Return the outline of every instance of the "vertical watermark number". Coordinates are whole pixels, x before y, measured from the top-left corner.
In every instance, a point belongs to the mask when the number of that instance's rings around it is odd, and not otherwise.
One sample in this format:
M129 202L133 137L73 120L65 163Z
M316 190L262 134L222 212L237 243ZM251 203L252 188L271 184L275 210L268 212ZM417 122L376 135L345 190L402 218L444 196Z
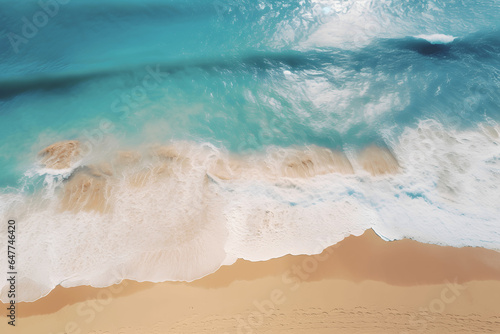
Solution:
M15 247L16 241L16 223L13 219L8 221L7 246L7 264L8 262L7 280L9 283L8 297L10 300L7 309L8 324L15 327L16 315L16 300L15 302L16 294L16 251Z

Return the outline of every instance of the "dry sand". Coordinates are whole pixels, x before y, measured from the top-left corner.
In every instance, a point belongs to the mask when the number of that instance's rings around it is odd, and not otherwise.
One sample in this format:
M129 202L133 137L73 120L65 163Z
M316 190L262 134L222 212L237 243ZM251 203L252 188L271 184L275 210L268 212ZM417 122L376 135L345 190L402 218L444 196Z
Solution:
M47 296L33 303L19 303L16 329L6 325L5 310L0 318L0 333L91 333L95 334L128 333L500 333L500 253L479 248L456 248L422 244L409 240L384 242L371 230L359 237L350 237L317 256L289 256L264 262L239 261L195 282L141 283L126 281L112 287L97 289L88 287L66 288L58 287Z

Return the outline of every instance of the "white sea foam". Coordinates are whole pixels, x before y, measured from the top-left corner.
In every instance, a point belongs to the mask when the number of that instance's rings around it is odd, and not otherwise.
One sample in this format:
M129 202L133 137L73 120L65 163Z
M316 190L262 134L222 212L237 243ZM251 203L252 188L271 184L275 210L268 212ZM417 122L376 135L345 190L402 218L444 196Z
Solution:
M427 41L432 44L447 44L452 42L457 38L455 37L450 35L440 34L432 34L428 35L422 34L423 35L418 35L414 38L423 39Z
M139 281L194 280L215 271L223 264L231 264L238 258L259 261L290 254L315 254L351 234L358 235L370 227L387 240L409 237L424 242L455 246L477 246L500 250L500 127L496 124L462 132L446 130L436 121L422 121L417 128L409 128L397 138L387 135L387 143L398 159L400 172L372 177L356 159L358 152L347 151L353 169L351 173L326 172L326 167L317 168L323 156L305 150L269 148L266 154L235 157L213 146L179 142L143 153L141 159L129 159L127 165L114 164L109 172L104 170L109 167L90 166L78 170L73 177L57 185L53 196L3 194L0 198L0 216L3 222L14 217L17 221L18 279L18 301L32 301L45 295L58 284L68 287L85 284L101 287L116 283L125 278ZM89 210L96 195L105 200L107 206ZM7 301L5 284L1 292L1 301ZM63 201L76 190L78 195L70 201ZM6 240L6 229L1 228L0 239ZM6 258L6 248L0 248L0 258ZM7 274L3 267L0 275Z
M300 47L302 49L334 47L344 49L356 49L365 47L378 39L398 39L413 36L424 39L434 44L451 43L457 36L462 36L489 26L490 22L486 10L482 11L469 8L460 8L466 5L458 3L450 4L431 1L415 2L404 2L393 0L382 1L368 0L320 0L314 1L315 5L313 10L318 24L301 40ZM459 7L463 14L458 18L453 14ZM444 31L448 34L436 34L435 31Z

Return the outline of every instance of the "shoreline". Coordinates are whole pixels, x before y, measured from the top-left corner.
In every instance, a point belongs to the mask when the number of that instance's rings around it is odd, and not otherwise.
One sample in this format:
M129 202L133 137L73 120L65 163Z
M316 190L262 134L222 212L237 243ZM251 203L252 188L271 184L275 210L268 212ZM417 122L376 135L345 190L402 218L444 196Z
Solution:
M368 333L418 331L425 325L427 330L443 333L444 328L461 332L453 324L461 324L465 333L479 324L484 331L490 326L500 326L500 317L496 315L500 304L500 253L482 248L456 248L425 244L407 239L389 242L383 241L371 229L358 237L351 236L317 255L286 256L261 262L239 260L232 265L221 267L217 272L192 282L171 282L155 283L128 281L106 288L94 288L86 286L71 288L56 287L48 296L31 303L19 303L16 333L91 333L203 333L212 330L233 333L307 333L304 322L314 324L320 333L343 328L348 333L366 329ZM7 318L2 313L0 327L5 327Z
M423 164L412 164L414 150L395 149L394 156L380 148L369 148L362 157L341 156L325 148L315 147L308 150L277 149L267 157L248 155L247 161L242 162L228 152L181 141L176 145L151 146L141 154L135 151L119 151L114 154L86 159L68 178L47 175L42 187L34 194L8 197L4 216L24 217L19 237L24 242L23 253L29 254L21 263L20 300L31 301L45 295L59 283L66 287L87 284L105 286L126 278L140 281L195 280L213 272L229 259L244 258L255 262L290 254L313 254L351 234L358 235L373 227L386 239L413 237L423 242L448 244L457 247L468 245L500 249L498 242L495 182L497 177L493 170L477 169L491 153L480 152L477 160L455 153L446 160L434 159L429 172ZM76 140L54 144L41 151L40 164L66 168L81 158ZM428 135L435 139L444 137L432 126L407 133L403 146L418 142L419 137ZM464 143L496 144L483 134L456 133L456 140L462 138ZM328 173L326 166L346 166L347 161L351 162L355 174ZM379 171L390 171L390 166L400 168L398 173L372 177L367 167ZM487 172L479 177L468 172L472 169ZM7 301L3 285L2 300Z

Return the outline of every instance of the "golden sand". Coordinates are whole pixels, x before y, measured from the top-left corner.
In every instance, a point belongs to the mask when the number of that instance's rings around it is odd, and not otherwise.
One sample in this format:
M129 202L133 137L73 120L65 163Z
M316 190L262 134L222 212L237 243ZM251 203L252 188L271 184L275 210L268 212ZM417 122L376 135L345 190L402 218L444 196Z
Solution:
M90 165L86 167L88 167L88 171L91 175L95 177L99 177L112 176L114 173L112 165L109 163L100 163L102 164L94 165Z
M0 316L0 331L10 333L124 334L141 333L412 333L495 333L500 329L500 253L479 248L455 248L423 244L410 240L384 242L370 230L360 237L351 237L315 256L288 256L263 262L251 262L240 260L232 266L223 267L214 274L190 283L169 282L161 283L140 283L129 281L108 288L98 289L88 287L66 288L58 287L46 297L33 303L20 303L16 329L7 328L5 315Z
M223 267L213 274L193 282L140 283L129 281L107 288L76 287L67 289L58 287L47 296L33 303L18 303L17 327L8 327L5 312L0 315L0 333L122 334L143 333L445 333L500 332L500 253L480 248L455 248L423 244L410 240L384 242L370 230L359 237L350 237L315 256L288 256L263 262L238 261L233 265ZM177 147L157 147L147 165L138 164L144 157L133 151L120 153L116 161L81 168L66 182L62 195L62 210L95 210L105 213L111 206L106 200L119 169L134 164L132 182L137 188L182 169L191 168L198 161ZM355 172L343 153L321 148L313 147L286 154L280 159L273 158L273 166L256 157L223 156L206 170L223 179L262 177L309 177L331 172L348 174ZM361 153L359 157L362 167L373 175L398 172L399 168L396 158L386 149L371 147ZM51 166L65 166L76 157L74 145L57 145L47 151Z
M235 179L276 181L283 178L307 178L331 173L348 174L354 173L353 167L344 153L313 145L303 148L290 148L276 151L263 155L251 155L243 156L223 153L212 165L203 166L202 158L191 153L194 144L181 142L177 145L153 146L144 155L137 151L118 151L113 159L81 167L65 182L61 192L61 210L76 212L81 210L86 211L109 212L112 208L109 197L118 178L126 175L128 184L137 189L171 176L180 177L194 168L205 168L208 175L225 180ZM46 167L58 169L69 168L83 155L78 141L65 141L51 145L40 152L41 160ZM389 173L397 171L397 162L388 150L375 147L370 147L362 153L363 166L374 175Z
M115 160L118 165L130 165L139 163L141 159L141 155L139 152L133 151L120 151L118 152Z
M180 154L177 148L173 145L162 146L160 145L156 145L151 148L151 154L154 156L164 159L172 159L176 158L180 156Z
M53 169L64 169L69 168L82 157L82 152L79 141L73 140L71 141L64 141L55 143L47 147L39 152L39 156L41 157L41 162L45 167Z
M392 153L386 148L375 146L369 146L360 153L359 158L361 164L364 170L368 171L373 176L393 173L397 173L400 167L396 159Z
M169 177L172 173L172 169L170 165L166 163L156 163L146 168L144 168L139 171L133 173L128 179L128 183L135 188L139 188L158 181L162 178Z
M347 158L342 152L334 151L324 148L318 147L313 145L308 147L306 151L295 150L294 154L288 154L283 162L282 169L280 174L287 177L310 177L332 173L351 174L354 172L351 164Z
M327 148L311 145L303 148L290 148L270 152L266 155L247 155L243 156L223 153L215 165L206 167L209 174L224 180L235 179L248 179L261 178L274 180L285 177L292 178L307 178L332 173L351 174L355 172L351 163L343 152L331 150ZM156 163L148 173L164 172L170 164L175 163L182 169L188 169L200 163L190 150L196 144L180 142L175 145L156 145L151 147L145 157L137 151L118 151L115 158L89 167L93 176L112 175L115 169L122 170L127 167L136 166L142 161L147 165ZM79 141L66 141L53 144L39 152L42 164L49 168L58 169L70 168L83 156ZM375 146L371 146L360 152L359 161L364 169L374 175L391 174L399 171L399 166L397 160L388 149ZM150 160L144 161L146 157Z
M106 212L110 210L109 203L110 193L111 189L107 179L103 174L96 176L96 171L94 170L92 174L82 171L77 172L69 178L69 179L65 184L61 199L61 211L68 211L76 212L83 211L90 211L94 210L100 212Z

